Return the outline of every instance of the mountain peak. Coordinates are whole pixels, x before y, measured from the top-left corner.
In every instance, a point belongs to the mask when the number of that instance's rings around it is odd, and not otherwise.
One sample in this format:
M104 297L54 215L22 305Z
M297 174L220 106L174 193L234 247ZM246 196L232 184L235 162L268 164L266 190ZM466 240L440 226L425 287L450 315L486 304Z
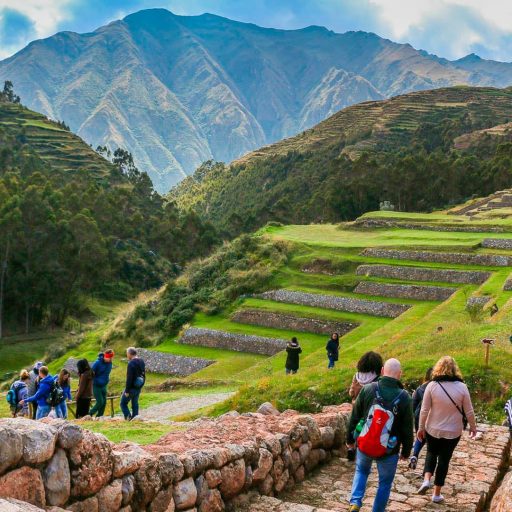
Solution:
M483 60L481 57L474 53L470 53L464 57L455 61L456 62L460 63L465 62L469 63L474 62L479 62Z

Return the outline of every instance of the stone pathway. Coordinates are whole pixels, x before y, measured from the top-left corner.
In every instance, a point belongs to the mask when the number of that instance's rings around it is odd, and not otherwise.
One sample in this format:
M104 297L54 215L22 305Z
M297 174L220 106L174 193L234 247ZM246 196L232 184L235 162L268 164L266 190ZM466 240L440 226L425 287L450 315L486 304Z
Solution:
M510 444L508 431L500 427L486 427L483 439L478 441L472 441L466 436L460 443L453 457L447 482L443 490L446 501L445 505L435 505L430 501L431 495L419 496L416 491L422 480L423 456L415 471L408 470L406 463L400 462L389 504L387 510L391 512L414 512L420 510L446 512L480 512L486 509L488 493L493 493L500 477L499 466L507 461ZM328 512L347 511L354 468L354 464L338 457L322 468L310 478L282 494L278 498L258 497L246 511L250 512ZM370 512L376 490L377 475L375 468L370 476L366 499L361 512Z
M158 421L167 421L172 417L193 412L202 408L214 405L224 401L232 397L234 392L224 392L222 393L213 393L188 397L183 398L149 407L140 412L140 416L144 419Z

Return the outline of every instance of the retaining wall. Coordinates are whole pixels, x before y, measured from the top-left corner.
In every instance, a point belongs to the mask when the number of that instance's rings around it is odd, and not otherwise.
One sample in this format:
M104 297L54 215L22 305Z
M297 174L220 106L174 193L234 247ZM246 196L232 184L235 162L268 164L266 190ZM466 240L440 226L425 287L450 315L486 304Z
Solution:
M281 302L332 309L340 311L373 315L374 316L395 318L409 309L409 305L352 298L293 291L282 289L263 293L258 297Z
M238 511L246 493L256 491L264 495L273 495L301 480L319 464L338 454L344 443L349 405L327 408L318 415L300 415L292 411L278 415L246 414L239 416L233 413L215 420L203 420L187 431L171 433L152 446L144 447L129 443L113 444L100 434L95 434L63 420L46 420L39 422L22 419L0 419L0 498L18 499L26 504L25 510L32 510L28 504L55 512L65 510L76 512L165 512L172 511L205 512L219 512L229 509Z
M505 282L503 288L504 291L512 291L512 275L510 275Z
M491 296L472 296L474 297L469 297L466 302L466 306L469 307L478 306L482 308L486 306L487 304L492 298Z
M280 329L286 329L301 332L308 332L318 334L329 334L337 331L341 336L346 334L361 324L353 322L337 322L319 319L301 317L279 313L258 309L248 309L242 309L236 312L231 316L231 320L235 322L253 325L257 325Z
M146 367L146 371L153 373L158 373L183 377L190 375L199 371L214 363L216 361L205 359L180 356L165 353L147 349L137 348L138 355L144 360Z
M507 249L512 250L512 239L501 239L487 238L482 241L481 245L486 248L501 249Z
M468 265L473 265L494 266L501 267L512 266L512 256L493 254L457 253L424 251L417 251L397 250L373 248L367 248L361 254L362 256L388 259L409 260L427 262L446 263Z
M419 267L387 265L361 265L356 269L356 274L368 276L417 281L445 282L449 283L466 284L482 284L491 276L491 272L473 271L464 271L445 269L432 269Z
M353 225L356 229L368 229L391 228L432 231L441 232L481 232L483 231L495 233L503 233L507 231L504 227L487 225L486 226L478 225L480 226L459 225L443 225L427 224L419 222L408 222L396 220L376 219L370 219L362 218L354 222Z
M380 283L369 281L363 281L358 284L354 291L362 294L389 297L422 300L443 301L449 298L456 290L456 288L429 286Z
M286 348L287 341L283 339L263 337L261 336L240 334L210 329L198 328L193 327L186 330L183 335L179 338L178 343L231 350L241 352L254 353L264 355L274 355Z

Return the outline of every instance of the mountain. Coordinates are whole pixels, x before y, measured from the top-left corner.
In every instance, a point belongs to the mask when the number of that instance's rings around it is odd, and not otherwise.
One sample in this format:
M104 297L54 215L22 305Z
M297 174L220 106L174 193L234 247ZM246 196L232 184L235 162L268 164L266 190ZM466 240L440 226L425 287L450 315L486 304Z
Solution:
M158 287L188 259L206 254L217 240L215 231L192 213L179 212L155 192L147 175L135 169L127 155L123 160L118 154L114 164L102 158L63 124L49 121L43 116L5 98L5 94L0 93L0 337L6 332L16 333L23 324L26 333L34 326L62 325L69 316L76 318L86 311L87 296L118 300L127 298L142 290Z
M482 135L482 131L506 135L508 124L512 119L512 89L480 88L459 86L411 93L386 100L363 103L348 107L301 134L262 148L246 155L229 166L211 163L204 165L170 192L170 198L182 209L190 209L228 233L233 234L258 228L269 221L297 223L350 220L367 211L378 209L381 201L389 200L401 211L426 211L463 201L475 194L480 196L512 185L509 160L512 155L512 144L501 144L508 139L503 136Z
M382 99L412 91L462 84L504 86L512 83L512 65L470 57L452 62L366 32L348 32L341 35L317 26L291 31L264 28L207 14L191 17L175 15L163 8L137 12L88 34L65 32L32 43L16 54L0 63L0 80L12 80L24 104L54 119L62 119L79 135L92 145L120 146L132 152L139 167L148 171L158 191L166 191L206 160L230 161L256 148L296 134L347 106L365 101Z

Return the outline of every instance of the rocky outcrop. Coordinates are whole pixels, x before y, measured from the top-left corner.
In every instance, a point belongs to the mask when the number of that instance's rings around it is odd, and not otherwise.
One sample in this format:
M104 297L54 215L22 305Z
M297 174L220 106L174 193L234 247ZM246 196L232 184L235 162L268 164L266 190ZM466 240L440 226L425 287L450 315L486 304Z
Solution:
M431 286L396 284L381 283L370 281L361 281L355 289L355 293L359 293L369 295L420 300L439 301L443 301L449 298L457 289L455 288Z
M234 333L210 329L191 327L185 331L183 335L178 339L178 343L237 351L265 355L274 355L286 348L287 341L282 339L243 334Z
M339 322L324 320L317 318L307 318L259 309L246 308L236 311L231 317L232 321L245 324L256 325L280 329L286 329L301 332L308 332L318 334L328 334L336 332L343 336L360 325L354 322Z
M505 249L512 250L512 239L494 238L488 238L483 240L481 244L483 248L500 249Z
M492 501L490 508L490 512L508 512L512 511L512 471L509 471L505 476Z
M282 289L263 293L258 297L281 302L332 309L354 313L359 313L382 317L388 317L393 318L397 317L409 309L409 305L354 298L303 292Z
M373 248L367 248L361 254L362 256L376 258L405 260L440 263L489 266L503 267L512 266L512 256L493 254L460 253L425 251L415 251Z
M359 265L356 271L357 275L372 277L378 277L416 281L444 282L458 284L482 284L491 276L491 272L454 270L448 269L438 269L408 266L390 265L377 265Z
M189 430L174 432L163 437L157 444L143 448L130 443L116 445L107 441L104 436L79 429L81 436L74 436L74 444L62 449L59 439L68 426L63 420L47 420L38 423L25 420L0 420L0 430L4 433L21 429L26 432L33 426L34 434L23 436L16 457L6 458L0 480L0 510L29 512L45 509L56 512L64 509L75 512L164 512L175 511L222 512L248 491L272 495L303 479L305 475L342 448L345 437L347 416L351 406L344 405L325 409L321 414L302 415L290 410L282 414L274 409L272 414L251 413L240 415L232 414L216 419L207 419L197 422ZM46 446L48 436L53 439L53 450L43 462L27 462L21 456L26 445Z

